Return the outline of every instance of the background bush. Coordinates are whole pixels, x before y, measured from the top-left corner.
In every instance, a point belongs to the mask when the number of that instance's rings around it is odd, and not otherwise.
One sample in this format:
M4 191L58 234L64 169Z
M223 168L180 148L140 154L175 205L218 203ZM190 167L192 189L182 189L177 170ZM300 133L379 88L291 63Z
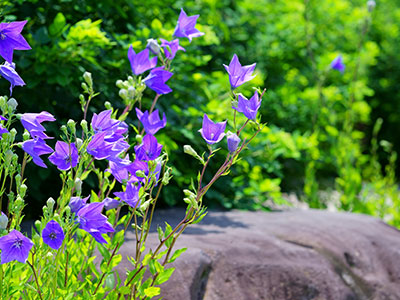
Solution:
M368 13L366 1L332 0L319 1L309 0L206 0L192 1L150 0L146 1L126 0L81 1L19 0L1 2L1 21L30 20L23 31L33 50L16 52L17 70L27 83L27 87L14 89L14 96L20 103L19 112L46 110L63 119L77 119L80 113L78 99L83 70L92 71L97 89L102 93L93 104L92 110L103 109L104 100L121 107L115 80L125 79L131 72L126 53L130 44L138 51L144 48L148 38L166 38L172 34L181 6L191 15L200 14L198 28L207 34L191 43L182 43L189 51L177 55L173 78L169 81L174 92L162 98L160 108L168 114L168 125L160 138L170 153L174 165L174 184L164 191L163 204L170 206L182 203L180 188L188 184L198 166L184 157L182 146L189 143L196 149L207 150L197 131L200 127L203 111L214 112L213 118L223 121L230 105L228 79L222 64L228 64L233 54L237 53L243 65L257 62L257 76L251 83L267 88L261 109L262 121L268 125L246 153L247 157L238 164L231 176L223 177L208 195L207 203L212 207L259 209L271 207L271 198L275 204L287 203L286 193L296 193L301 200L313 208L333 207L372 214L398 225L397 203L398 199L395 171L399 147L400 75L399 0L379 0L374 11ZM29 165L30 179L29 183L31 201L40 205L57 191L60 181L54 168L44 169ZM343 74L329 69L329 63L341 53L347 68ZM8 91L7 82L1 80L0 87L4 94ZM50 124L54 132L59 124Z

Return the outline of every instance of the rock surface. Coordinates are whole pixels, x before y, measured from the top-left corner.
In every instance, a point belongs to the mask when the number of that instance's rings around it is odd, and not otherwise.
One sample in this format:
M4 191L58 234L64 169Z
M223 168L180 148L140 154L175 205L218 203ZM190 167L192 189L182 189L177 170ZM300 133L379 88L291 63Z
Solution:
M368 216L356 214L309 210L310 211L264 212L244 212L240 211L220 212L210 211L201 223L188 228L176 243L175 249L187 247L188 251L172 264L176 269L170 280L160 287L165 300L232 300L271 299L304 300L400 299L400 231L380 221ZM155 218L152 225L164 225L164 220L173 225L179 223L184 214L184 210L161 211ZM134 234L130 232L127 236L128 240L121 249L122 256L133 254L135 245ZM154 248L158 236L154 226L147 245ZM130 265L126 260L119 269L120 273L124 273L124 268Z

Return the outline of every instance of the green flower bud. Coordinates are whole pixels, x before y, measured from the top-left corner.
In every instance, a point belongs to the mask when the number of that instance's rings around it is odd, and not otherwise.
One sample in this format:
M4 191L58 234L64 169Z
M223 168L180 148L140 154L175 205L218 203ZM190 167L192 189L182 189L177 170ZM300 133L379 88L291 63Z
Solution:
M66 126L64 125L63 124L60 128L62 132L66 135L68 135L68 131Z
M5 154L5 164L8 168L9 167L12 161L13 156L14 154L11 150L7 150Z
M21 184L19 188L19 195L23 198L24 198L27 190L27 186L25 184Z
M16 99L12 98L10 99L9 99L7 103L9 108L11 109L11 112L14 112L16 109L18 105L18 101L17 103Z
M22 207L24 204L24 200L18 195L14 204L15 204L15 207L19 208L23 208Z
M76 144L76 146L78 150L78 152L81 147L83 143L82 139L78 138L77 138L75 142Z
M83 94L81 94L79 95L79 99L83 104L85 102L85 98Z
M121 80L117 80L116 82L116 86L121 89L123 88L123 81Z
M5 230L7 227L8 223L8 219L6 215L2 212L1 211L0 218L0 228L1 230Z
M17 130L14 128L13 128L9 131L11 135L11 142L12 144L15 140L16 134L17 134Z
M75 181L75 186L74 184L75 190L79 193L80 193L82 188L82 180L79 178L78 177Z
M164 185L168 185L171 178L172 178L171 173L172 169L170 168L166 168L168 169L164 172L162 180L162 184Z
M36 220L34 224L38 232L41 232L42 224L40 220Z
M139 177L146 177L145 173L141 170L137 170L135 173L136 176Z
M89 72L85 72L83 75L83 77L86 82L89 86L90 87L94 86L93 85L92 74Z
M135 96L136 91L134 87L132 87L132 86L128 88L128 94L129 98L133 99Z
M88 122L86 120L82 120L80 124L82 129L85 134L89 133L88 132Z
M81 86L84 91L87 92L89 91L88 87L86 83L82 83Z
M21 184L21 175L19 174L18 173L15 177L16 186L20 186Z
M128 94L127 90L123 89L122 88L119 92L119 96L123 99L125 100L127 98Z
M25 141L30 139L30 135L28 131L25 130L23 134L23 141Z
M69 128L72 134L75 135L76 131L76 125L75 121L74 121L71 119L69 119L67 123L67 125Z
M142 135L137 134L135 137L136 142L139 144L143 143L142 142L142 138L143 139Z
M202 157L200 157L194 149L189 145L184 145L184 153L185 153L192 156L200 161L204 164L205 163Z
M108 110L112 110L112 106L110 102L106 101L104 104L105 108Z
M134 78L132 76L128 76L128 82L132 84L134 83Z
M47 207L51 210L49 211L52 211L54 207L55 201L51 196L50 199L49 197L46 203L47 203Z

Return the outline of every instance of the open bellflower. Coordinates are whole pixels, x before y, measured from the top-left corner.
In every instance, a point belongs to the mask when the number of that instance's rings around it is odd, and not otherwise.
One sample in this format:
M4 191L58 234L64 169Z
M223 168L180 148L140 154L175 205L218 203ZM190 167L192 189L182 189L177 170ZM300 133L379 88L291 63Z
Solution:
M169 80L173 73L165 70L164 71L163 67L159 67L151 70L150 73L143 81L146 85L148 87L154 91L159 94L167 94L171 92L172 92L172 90L165 82Z
M227 121L215 123L211 120L209 118L205 113L203 119L202 127L199 131L206 142L211 145L217 143L222 140L225 135L224 131L225 131Z
M70 209L71 207L71 212L73 213L77 213L80 209L86 205L87 201L90 197L91 196L89 196L85 198L81 198L76 196L77 197L71 197L69 204Z
M139 145L134 147L137 159L143 161L149 161L154 160L160 156L163 145L159 144L157 140L154 136L150 134L146 134L143 138L142 140L142 144Z
M15 65L16 64L12 63L11 64L6 61L4 64L0 65L0 75L10 82L10 97L12 94L13 88L16 86L23 86L26 84L23 80L15 70Z
M13 60L13 50L30 50L31 48L27 42L21 34L21 32L27 21L16 21L18 22L4 23L0 23L0 54L10 65Z
M65 236L63 230L59 224L55 221L51 219L46 225L42 232L42 236L43 242L52 248L52 249L57 250L60 248L63 242Z
M29 253L33 245L33 242L18 231L14 229L8 234L4 236L0 237L1 260L1 264L7 263L15 260L20 262L25 263L29 255Z
M171 60L175 57L176 53L180 50L185 52L186 51L183 47L179 45L179 39L172 40L171 42L168 41L163 39L159 39L161 40L161 47L163 47L166 58L170 59Z
M32 157L33 161L35 164L44 168L48 168L47 167L43 161L40 156L45 154L49 154L53 152L52 148L46 144L44 140L40 138L34 138L36 139L31 139L26 141L22 143L22 149Z
M231 107L241 113L242 113L249 119L254 120L261 105L261 101L259 98L258 92L256 90L254 94L249 100L239 93L238 98L238 102L237 107Z
M236 89L238 87L244 83L251 80L256 76L252 75L254 71L256 64L257 63L251 64L253 65L242 66L240 63L238 58L236 54L234 54L234 55L229 65L230 66L223 65L228 73L229 74L229 78L232 90Z
M58 169L64 171L69 170L72 166L72 168L76 166L78 162L79 158L78 151L74 143L69 144L65 142L59 141L57 141L55 148L55 152L51 155L49 157L50 162L57 166Z
M22 114L21 118L21 122L23 126L30 134L32 138L51 139L53 138L49 137L44 133L45 129L41 124L42 122L47 121L52 121L50 122L57 120L51 114L45 111L40 112L42 113L28 113Z
M128 50L128 58L130 62L132 71L135 75L139 75L148 70L154 68L157 64L157 57L149 58L149 49L147 49L147 48L140 52L136 54L131 45Z
M136 208L139 204L140 206L139 199L139 191L141 187L141 185L139 182L136 186L133 182L128 182L126 186L125 192L115 192L114 194L115 196L120 198L121 201L123 201L133 208Z
M136 113L138 118L141 122L143 125L146 132L146 133L154 135L159 130L165 127L167 122L166 117L164 112L163 114L163 118L162 120L160 119L158 110L153 111L150 115L147 110L143 113L140 109L136 108Z
M192 39L192 38L199 37L203 35L204 35L204 33L195 28L197 20L199 16L200 15L187 16L187 15L183 9L181 9L181 10L173 36L178 37L183 37L188 38L191 43Z
M330 65L332 69L339 71L342 73L343 73L345 69L345 65L344 65L342 56L340 55L338 55L331 63L331 65Z
M110 232L114 232L112 225L107 221L107 217L101 213L104 207L104 203L100 202L96 202L87 204L80 209L77 214L77 220L79 224L79 228L84 230L93 236L96 241L100 243L107 243L102 234Z

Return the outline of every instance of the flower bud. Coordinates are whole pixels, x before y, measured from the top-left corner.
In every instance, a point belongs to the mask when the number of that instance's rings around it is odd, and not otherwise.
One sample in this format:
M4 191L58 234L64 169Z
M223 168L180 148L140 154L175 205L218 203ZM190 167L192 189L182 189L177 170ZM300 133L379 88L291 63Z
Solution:
M3 113L7 111L7 107L6 105L7 101L5 97L1 96L0 99L0 108L3 112Z
M10 166L14 153L10 150L7 150L5 154L5 164L6 166Z
M64 125L63 124L60 128L63 133L68 136L68 131L66 126Z
M123 89L122 88L119 92L119 96L123 99L125 100L127 98L128 94L127 90Z
M146 48L148 48L153 54L158 55L160 52L160 45L159 45L157 40L153 39L149 39L147 40L147 44Z
M71 214L71 210L70 206L66 206L64 209L64 211L66 215L67 219Z
M107 100L104 104L105 108L108 110L112 110L112 106L110 102L108 101Z
M6 215L2 212L1 211L0 220L0 228L1 230L5 230L7 227L8 223L8 219Z
M229 131L228 131L227 135L227 139L228 149L230 153L231 153L235 152L241 140L236 134Z
M69 119L67 123L67 125L71 131L71 132L74 136L76 132L76 126L75 121L74 121L71 119Z
M87 84L83 82L82 84L81 82L81 86L84 91L87 92L89 91L88 88Z
M22 208L22 207L24 204L24 200L18 195L15 202L15 206L18 208Z
M135 96L136 91L134 87L132 87L132 86L128 88L128 94L129 98L133 99Z
M74 184L75 190L79 193L80 193L82 188L82 180L79 178L78 177L75 181L75 186Z
M77 137L75 144L76 142L76 146L78 150L79 151L83 143L82 139L78 138Z
M54 207L55 201L51 196L50 199L49 197L47 201L46 204L47 202L47 207L52 211Z
M134 83L134 78L132 76L128 76L128 82L132 84ZM125 83L124 86L126 88L129 86Z
M142 178L147 176L145 174L144 171L141 170L137 170L135 173L136 178L137 177L141 177Z
M25 141L29 139L30 137L30 135L28 131L26 129L23 134L23 141Z
M370 0L368 1L367 2L367 7L369 12L372 12L374 9L376 5L376 2L374 0Z
M139 144L143 143L142 142L142 138L143 139L142 135L137 134L135 138L136 142Z
M18 101L17 103L16 99L12 98L10 99L9 99L7 103L9 107L10 109L11 107L11 112L14 112L16 109L18 105Z
M19 195L22 197L20 198L24 198L27 190L27 186L25 184L21 184L19 188Z
M54 255L53 254L50 250L48 253L47 251L46 257L47 259L52 260Z
M14 128L13 128L9 131L11 135L11 142L13 143L15 139L17 132L18 131Z
M92 75L91 73L86 71L83 75L83 77L86 82L89 86L90 87L92 87L93 86Z
M36 220L34 224L38 232L42 232L41 231L42 224L40 220Z
M200 161L204 164L205 163L203 158L199 156L195 150L189 145L184 145L184 153L185 153L194 157Z
M16 186L20 186L21 184L21 175L19 174L18 173L15 177Z
M83 94L80 94L79 97L80 100L83 104L85 102L85 98Z
M82 120L80 124L82 129L85 134L89 133L88 132L88 124L86 120Z
M172 169L170 168L166 168L168 169L164 172L162 180L162 184L164 185L168 185L169 182L172 176L170 176L171 172Z
M123 88L123 81L121 80L117 80L116 82L116 86L121 89Z

